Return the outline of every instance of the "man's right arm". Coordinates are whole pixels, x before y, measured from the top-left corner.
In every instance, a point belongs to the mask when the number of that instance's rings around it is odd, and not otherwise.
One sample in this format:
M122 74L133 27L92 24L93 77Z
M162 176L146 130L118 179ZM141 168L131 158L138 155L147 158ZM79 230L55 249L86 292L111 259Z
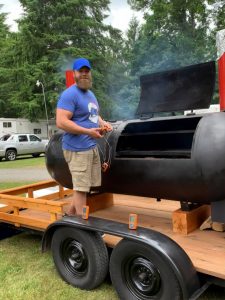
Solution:
M56 123L57 127L69 133L74 134L81 134L88 135L94 138L100 138L103 136L99 133L101 132L101 128L92 128L88 129L78 125L74 122L71 120L73 113L69 111L63 109L57 108L56 113Z

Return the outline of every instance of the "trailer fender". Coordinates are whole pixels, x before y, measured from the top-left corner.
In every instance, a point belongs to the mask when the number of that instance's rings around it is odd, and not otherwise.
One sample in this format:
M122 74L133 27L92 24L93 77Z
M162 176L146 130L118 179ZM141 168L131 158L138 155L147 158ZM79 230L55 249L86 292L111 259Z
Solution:
M78 228L82 230L109 234L124 238L133 241L144 244L151 247L165 259L174 272L179 282L183 295L183 299L189 299L200 287L199 279L196 271L190 259L184 250L180 246L167 236L159 232L147 228L139 227L135 230L129 230L128 225L126 224L104 219L94 217L90 217L87 221L78 216L69 217L67 216L49 225L44 233L42 241L42 252L43 252L51 248L51 242L54 232L60 227L69 227Z

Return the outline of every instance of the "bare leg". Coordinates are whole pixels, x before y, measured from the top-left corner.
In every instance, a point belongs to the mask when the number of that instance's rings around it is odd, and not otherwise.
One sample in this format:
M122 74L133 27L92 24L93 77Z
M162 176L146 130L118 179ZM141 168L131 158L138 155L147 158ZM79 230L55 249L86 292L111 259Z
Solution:
M80 215L82 215L82 211L83 207L84 206L86 205L86 201L87 197L86 196L86 192L74 191L73 196L71 198L71 205L68 211L68 214L75 215L75 214Z

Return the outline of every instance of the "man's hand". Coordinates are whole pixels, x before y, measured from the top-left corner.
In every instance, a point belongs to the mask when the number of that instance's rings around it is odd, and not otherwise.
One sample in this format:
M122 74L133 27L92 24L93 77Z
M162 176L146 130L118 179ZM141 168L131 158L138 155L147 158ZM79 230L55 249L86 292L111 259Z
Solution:
M113 130L113 128L110 123L109 123L105 121L104 120L101 127L103 132L109 132Z
M92 137L93 138L102 138L101 129L102 128L92 128L88 129L88 135Z

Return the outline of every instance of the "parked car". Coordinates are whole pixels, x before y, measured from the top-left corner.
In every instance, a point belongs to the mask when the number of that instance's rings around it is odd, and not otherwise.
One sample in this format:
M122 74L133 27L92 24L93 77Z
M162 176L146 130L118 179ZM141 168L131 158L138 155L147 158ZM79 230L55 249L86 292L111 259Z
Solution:
M17 156L30 154L34 157L38 157L41 153L45 153L45 150L48 143L48 140L43 140L41 139L37 136L33 134L6 134L0 138L0 161L3 157L7 160L11 161L15 160Z

